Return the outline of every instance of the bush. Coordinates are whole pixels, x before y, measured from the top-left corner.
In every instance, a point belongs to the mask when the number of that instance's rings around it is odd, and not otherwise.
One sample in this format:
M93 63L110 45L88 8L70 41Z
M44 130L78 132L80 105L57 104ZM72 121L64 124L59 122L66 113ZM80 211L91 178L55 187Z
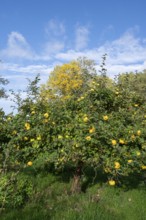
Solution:
M61 99L58 97L48 102L44 102L39 95L37 85L38 79L31 83L28 92L28 97L24 100L19 101L18 113L15 115L5 115L1 112L0 127L1 131L0 140L1 145L0 147L1 173L2 177L1 182L2 186L1 191L1 204L5 204L4 201L5 195L10 206L12 205L9 198L14 196L15 206L23 204L24 199L30 194L31 184L28 183L24 176L21 176L21 170L31 166L37 171L53 165L55 169L61 172L63 168L68 166L74 170L74 186L75 180L78 184L73 188L79 189L78 185L83 174L84 167L91 167L95 169L100 169L107 177L108 183L113 186L120 183L123 184L126 176L128 176L139 173L141 175L146 168L146 131L145 127L146 121L146 105L144 97L127 87L127 85L115 83L108 85L106 76L99 78L94 78L88 79L88 85L85 92L77 97L75 92L69 99ZM19 189L17 194L14 189L14 185L9 183L9 175L15 170L18 174L15 180L16 184L21 182L22 188Z

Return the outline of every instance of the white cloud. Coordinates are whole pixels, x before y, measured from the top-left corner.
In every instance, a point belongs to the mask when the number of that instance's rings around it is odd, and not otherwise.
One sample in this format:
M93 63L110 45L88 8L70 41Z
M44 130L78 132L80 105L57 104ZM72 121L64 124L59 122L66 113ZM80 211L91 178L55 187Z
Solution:
M7 92L8 97L9 96L7 99L1 98L0 101L0 108L2 108L6 114L9 114L13 112L14 114L17 113L17 107L16 103L17 103L15 98L14 95L13 96L11 92ZM26 98L27 97L27 93L24 91L22 91L20 95L22 99Z
M40 72L41 82L44 83L48 78L49 74L57 64L61 64L72 60L82 56L85 56L96 61L97 65L96 67L97 71L100 69L100 65L102 61L103 54L107 53L107 63L106 61L107 72L110 77L114 78L114 75L124 72L136 71L141 71L146 68L146 39L139 38L132 29L129 30L120 37L112 41L108 41L98 47L91 48L87 47L87 43L89 39L89 33L88 28L78 26L76 33L78 33L76 36L76 47L72 46L72 48L68 50L65 50L65 42L57 39L58 38L51 39L44 43L44 48L38 54L34 53L24 36L17 32L13 32L9 35L7 48L0 53L5 52L5 57L7 57L7 62L0 63L0 75L6 78L10 81L8 88L13 88L14 90L21 89L25 89L28 83L26 78L34 79L34 77ZM15 62L10 62L9 57L21 57L23 62L19 63L19 59L15 60ZM56 27L53 23L50 25L55 34ZM64 32L63 28L61 25L59 29L62 29L62 35ZM26 56L30 60L26 62Z
M64 49L64 43L56 40L52 40L54 41L50 41L45 44L44 49L44 53L43 51L44 55L42 56L47 57L49 56L52 57L50 56L59 52Z
M80 50L86 48L89 40L89 29L87 27L83 26L78 26L76 29L76 35L75 44L75 48L76 50Z
M77 27L78 36L76 39L76 47L65 51L65 47L64 42L57 41L55 39L44 43L44 48L39 54L33 53L31 48L27 42L24 36L17 32L13 32L9 35L8 42L8 47L4 50L9 61L9 55L14 56L19 56L21 55L24 59L29 56L29 63L21 64L15 60L15 63L11 62L4 63L0 63L0 74L9 79L10 79L11 83L8 87L20 88L24 88L27 83L26 78L34 78L36 74L40 73L41 78L44 82L46 80L49 74L53 69L56 64L61 64L65 62L68 62L81 56L85 56L96 61L98 70L102 60L103 54L107 53L107 66L108 74L113 77L113 75L123 72L136 71L140 71L146 68L146 43L145 39L141 39L135 36L135 33L131 30L129 30L120 37L112 41L108 41L98 47L84 49L85 46L87 46L89 30L85 27ZM53 28L53 21L51 25L52 30ZM62 33L64 32L62 29Z
M83 52L79 52L78 50L78 52L74 50L67 50L69 51L58 53L55 55L56 60L57 59L62 60L66 62L68 62L72 60L76 59L81 56L85 56L87 55Z
M143 39L138 38L134 36L134 35L130 30L128 33L128 31L119 38L111 42L108 41L99 47L80 51L73 50L69 50L65 52L56 54L56 58L66 61L68 61L71 59L75 59L80 56L86 56L91 59L93 59L98 63L102 62L101 61L101 56L102 58L103 54L107 53L107 64L110 65L110 71L112 66L121 65L121 66L125 66L125 69L130 70L130 66L132 68L131 71L135 69L136 65L143 67L144 67L144 63L146 60L146 42L143 41Z
M27 42L23 35L17 32L11 32L8 37L7 47L1 51L0 50L0 55L5 57L15 57L27 59L32 59L35 54L34 53Z
M51 19L46 26L45 30L48 36L55 36L57 37L65 34L65 24L64 26L63 22L60 22L54 19Z
M42 51L41 51L37 54L31 47L28 43L25 38L21 33L15 32L11 32L8 37L7 46L7 47L1 50L0 51L0 57L7 60L11 59L11 58L16 61L16 59L18 63L20 59L23 60L34 61L38 62L39 61L48 61L52 59L52 55L57 53L63 50L65 45L64 42L54 38L52 39L50 39L46 42L44 44ZM60 29L62 27L61 25Z
M13 108L10 107L14 104L12 101L5 99L0 99L0 108L2 108L6 114L12 113L13 109Z
M25 73L29 75L34 74L32 75L40 73L41 74L45 74L51 71L54 66L54 62L52 65L39 64L33 65L22 65L11 63L2 63L4 64L0 65L0 71L1 75L3 75L2 73L5 71L9 73L5 75L9 75L11 77L15 76L16 73L19 73L20 78L23 72L24 73ZM10 74L11 71L11 75Z
M132 63L134 64L139 62L143 63L146 58L146 40L135 37L134 33L131 29L124 34L119 38L112 41L108 41L98 47L91 48L87 47L87 45L89 38L89 31L87 27L83 26L78 26L76 30L76 37L75 41L76 43L74 48L72 45L71 49L65 51L66 43L62 40L55 38L51 39L44 43L43 49L37 55L33 50L28 43L23 35L17 32L11 32L8 38L8 42L6 48L0 51L0 56L2 57L4 56L8 61L10 57L11 58L15 58L15 60L19 61L18 57L19 58L35 62L42 62L59 60L64 61L68 61L72 59L75 59L80 56L86 56L99 62L103 54L108 53L108 62L113 65L122 65L120 64L128 65ZM58 26L61 33L64 33L64 28L62 23L58 23L56 24L54 20L51 20L49 24L50 30L51 28L55 34ZM11 64L11 68L17 68L16 64Z
M41 53L40 57L39 55L40 60L47 60L49 58L51 59L53 55L63 50L65 46L65 38L66 38L65 34L66 30L65 29L65 25L61 22L55 19L51 19L47 24L45 28L45 32L47 33L47 41L44 43L43 50Z
M140 64L136 64L124 65L125 64L121 65L113 65L115 64L111 65L107 65L107 73L109 77L113 78L119 74L129 72L143 71L146 67L146 64L144 63Z
M15 92L19 90L24 91L26 88L28 84L28 80L26 79L34 80L37 75L39 74L41 84L46 82L48 78L50 73L54 68L57 65L62 65L62 62L57 61L47 65L45 64L27 65L22 65L10 63L3 63L3 66L0 65L0 75L1 75L6 79L8 79L9 83L5 87L7 90L8 91L12 88ZM2 74L3 73L5 74Z
M105 46L109 54L110 54L110 61L117 64L117 63L121 64L122 63L126 64L131 63L140 62L144 61L144 60L146 56L146 47L139 38L135 38L131 33L127 33L123 35L123 36L116 40L111 43L109 41Z

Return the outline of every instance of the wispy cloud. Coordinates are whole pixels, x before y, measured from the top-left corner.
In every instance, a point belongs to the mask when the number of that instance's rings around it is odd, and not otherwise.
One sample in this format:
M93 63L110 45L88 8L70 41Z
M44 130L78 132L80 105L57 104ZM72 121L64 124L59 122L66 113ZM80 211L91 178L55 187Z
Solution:
M133 32L130 30L131 31L126 31L121 37L115 40L111 41L107 41L102 45L98 47L82 50L78 51L74 50L69 50L63 53L59 53L55 56L59 59L63 59L62 60L68 61L71 59L75 59L79 56L87 56L88 58L96 60L98 64L101 60L102 55L106 53L108 54L108 60L107 58L108 63L112 66L117 65L122 65L129 70L129 66L133 66L135 69L135 65L142 66L144 67L144 63L146 60L146 42L142 39L139 38L135 36Z
M45 60L48 56L48 58L57 53L61 51L65 48L65 40L66 36L65 35L66 31L64 23L59 21L56 19L53 19L49 20L45 28L46 36L47 40L44 44L42 54L43 56L39 58L44 58Z
M116 40L111 43L109 41L106 45L106 46L108 49L109 53L111 56L111 62L117 64L125 63L124 64L139 62L143 62L145 60L146 54L146 43L143 43L141 39L137 38L132 34L129 32L128 32L123 35L123 36Z
M103 29L103 30L100 35L99 40L99 42L103 42L108 38L109 38L114 35L115 31L114 26L110 24L111 25L109 25Z
M76 31L75 47L76 50L80 50L86 48L88 44L89 38L89 28L85 26L77 26Z
M10 57L8 58L14 57L26 59L32 59L35 54L34 53L30 46L26 40L23 35L17 32L11 32L8 37L7 47L4 49L0 51L0 55L5 57Z
M41 77L44 79L54 67L56 64L61 63L68 62L81 56L85 56L96 61L97 65L97 69L99 68L103 54L107 53L107 67L109 75L112 76L121 72L126 72L138 70L142 70L146 68L146 41L136 36L134 29L127 30L121 37L112 41L107 41L103 44L98 47L90 48L87 45L89 37L89 32L88 27L78 26L76 30L76 34L77 34L75 39L76 43L76 48L72 44L72 49L68 50L65 49L65 43L55 40L45 42L43 50L38 53L33 52L33 50L26 40L23 35L17 32L13 32L9 35L7 48L2 51L9 60L9 56L16 57L22 57L25 61L26 57L30 57L29 64L20 64L15 59L15 62L6 62L0 64L0 74L7 73L5 77L17 79L21 80L22 76L24 76L28 78L35 75L35 74L40 73ZM62 35L64 33L64 29L61 24L57 24L53 21L49 24L54 31L54 34L58 25L62 31ZM19 83L17 85L19 88Z
M14 110L10 107L14 105L15 104L11 101L7 99L0 99L0 108L3 108L6 114L8 114L12 112Z
M97 65L96 66L97 71L99 70L102 59L103 54L107 53L107 64L108 75L114 78L114 75L124 72L136 71L141 71L146 68L146 38L143 39L138 37L138 36L133 29L127 30L123 35L116 39L111 41L107 41L97 47L92 48L88 46L89 36L89 31L87 27L83 26L78 26L75 32L76 36L74 40L75 46L73 43L71 48L67 50L65 39L63 37L65 32L64 27L60 24L53 21L49 24L49 30L53 32L54 38L49 37L45 43L44 41L44 46L42 50L37 53L31 47L23 35L17 32L11 32L8 39L7 47L0 52L0 56L5 55L6 62L0 63L0 74L11 81L7 88L13 88L14 90L21 89L25 89L28 83L26 78L34 79L34 77L40 72L41 82L44 83L48 78L49 74L57 64L61 64L76 59L81 56L86 56L87 58L95 60ZM0 105L6 109L8 109L9 102L1 99ZM58 26L62 37L58 38L56 31ZM22 59L20 63L18 57ZM13 61L9 58L15 58Z
M45 31L49 37L52 36L50 37L54 36L58 37L59 36L64 35L66 30L65 31L65 27L64 23L59 21L55 19L51 19L50 22L49 20L45 28Z
M63 50L65 45L64 44L63 42L56 40L51 40L53 41L49 41L45 44L43 54L44 58L46 55L46 57L50 56L50 57L55 54Z
M27 65L23 66L15 64L14 65L8 64L6 64L5 69L11 71L15 72L14 73L18 72L19 73L24 73L28 74L28 76L32 74L34 75L35 74L44 74L49 73L52 69L52 67L48 65L43 64L41 65L37 64L39 65L35 64L37 65ZM21 77L21 74L18 75ZM13 78L13 75L12 76Z

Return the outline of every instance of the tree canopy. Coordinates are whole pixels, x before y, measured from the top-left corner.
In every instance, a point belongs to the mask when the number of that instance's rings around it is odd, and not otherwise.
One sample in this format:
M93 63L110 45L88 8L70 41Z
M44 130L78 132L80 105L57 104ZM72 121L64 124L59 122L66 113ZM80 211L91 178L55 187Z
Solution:
M94 61L86 58L87 57L81 57L76 60L66 64L64 64L60 66L56 66L52 72L50 74L48 79L46 83L41 86L41 96L45 102L46 101L52 100L58 98L64 100L68 99L73 96L76 97L84 95L90 89L94 87L93 84L98 84L102 86L103 86L103 80L107 87L112 87L113 85L113 80L112 80L108 77L104 75L98 75L95 66L96 65Z
M128 89L132 92L134 92L139 95L145 97L146 95L146 70L141 71L143 72L137 72L123 73L118 76L117 84L121 87L123 87L123 86Z
M63 64L62 66L56 66L52 72L50 74L49 78L46 83L47 84L42 85L41 92L41 96L46 99L50 98L54 98L59 96L61 99L62 97L65 99L69 98L72 94L77 92L81 87L83 83L82 77L81 74L81 69L78 63L74 61L67 64Z

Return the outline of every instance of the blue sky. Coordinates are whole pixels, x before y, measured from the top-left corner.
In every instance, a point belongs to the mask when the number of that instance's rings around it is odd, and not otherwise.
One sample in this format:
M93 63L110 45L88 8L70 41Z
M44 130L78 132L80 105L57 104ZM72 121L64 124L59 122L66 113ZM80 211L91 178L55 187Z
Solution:
M85 56L96 61L96 68L99 69L101 58L104 53L108 53L107 62L108 76L113 77L117 74L123 72L133 71L146 69L146 30L145 25L146 15L145 11L146 7L146 0L68 0L0 0L0 61L0 75L8 79L10 82L7 88L11 88L15 90L26 88L27 82L26 78L33 79L39 72L41 77L41 82L45 82L54 66L67 62L80 56ZM6 113L10 112L11 101L1 99L0 106L4 108Z

